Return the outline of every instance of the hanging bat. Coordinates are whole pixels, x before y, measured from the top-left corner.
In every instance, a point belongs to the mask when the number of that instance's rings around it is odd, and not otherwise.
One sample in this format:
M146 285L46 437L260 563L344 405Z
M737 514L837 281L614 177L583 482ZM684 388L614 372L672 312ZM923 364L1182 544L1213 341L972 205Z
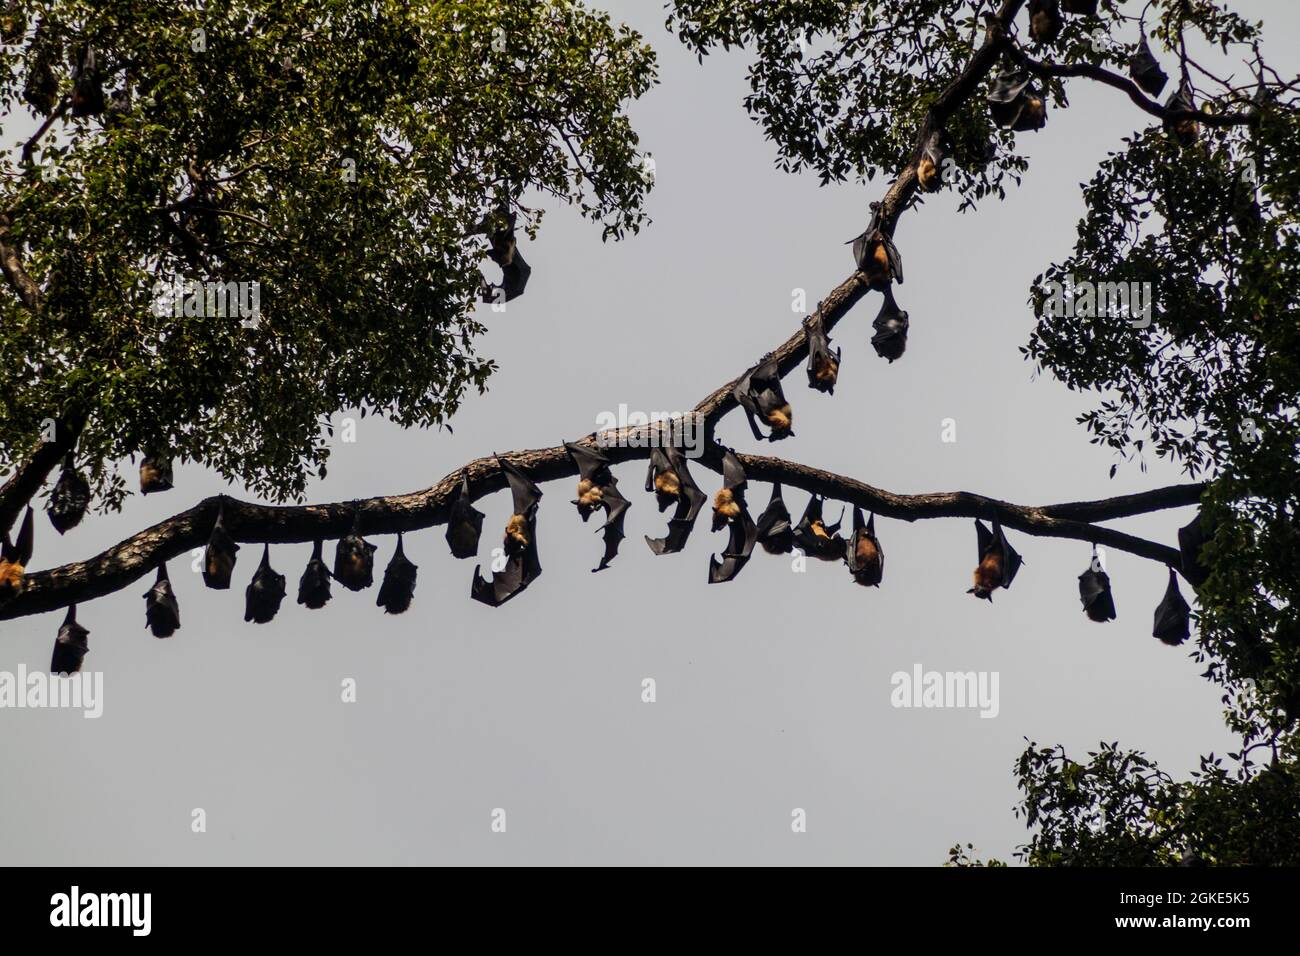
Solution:
M31 559L34 547L34 522L32 509L28 507L16 538L12 542L7 531L0 542L0 605L18 596L25 589L25 570Z
M715 495L713 506L712 531L718 531L740 516L745 510L746 505L744 495L747 480L744 470L733 451L729 449L724 452L722 464L724 481L723 486Z
M1181 594L1174 569L1170 566L1168 585L1163 599L1155 610L1153 636L1170 646L1176 646L1185 642L1191 636L1189 623L1190 607Z
M181 627L178 602L168 576L167 568L165 562L159 566L155 583L144 595L146 602L146 625L155 638L169 638Z
M626 513L631 503L618 491L617 482L610 469L608 457L598 449L566 442L565 447L579 471L578 496L573 502L585 524L593 512L603 509L607 517L599 530L604 536L604 553L593 573L606 569L617 554L621 540L625 537L624 526Z
M1168 76L1162 69L1150 49L1146 37L1142 36L1136 49L1129 61L1129 73L1134 82L1145 92L1152 97L1158 96L1168 82Z
M166 458L156 457L152 455L145 455L141 462L139 470L141 495L170 490L173 488L173 474L172 461Z
M473 557L477 555L484 514L473 507L470 498L467 472L462 474L461 486L456 498L452 503L446 533L446 539L454 557L461 559Z
M678 448L670 447L665 449L653 448L646 483L646 490L655 492L661 513L674 502L675 508L666 537L655 539L645 536L646 543L656 555L680 552L684 548L699 512L708 499L694 482L684 457Z
M53 112L58 95L59 86L53 67L54 63L62 58L60 39L48 32L43 21L37 25L28 49L29 64L28 75L23 91L23 99L41 115L48 116Z
M1208 538L1214 536L1207 529L1202 513L1199 511L1192 521L1178 531L1178 539L1181 556L1181 568L1184 576L1194 589L1199 589L1209 577L1210 570L1201 560L1202 549Z
M1183 147L1194 145L1199 140L1199 123L1191 116L1174 119L1164 119L1163 124L1164 129L1172 134L1176 141ZM1169 98L1164 105L1165 111L1196 112L1196 107L1189 81L1184 77L1179 87Z
M269 544L265 544L264 553L258 568L246 589L246 607L244 621L261 624L268 623L275 617L286 594L286 576L273 570L269 561Z
M723 583L733 580L748 561L758 537L757 528L741 499L739 511L724 523L729 527L729 539L720 561L714 556L710 554L709 583Z
M874 512L864 524L861 509L855 505L853 511L853 534L846 549L846 560L850 571L855 581L862 586L879 586L883 577L883 551L875 534L874 523Z
M1055 41L1059 35L1063 26L1058 0L1030 0L1029 5L1030 27L1030 37L1039 44L1049 44Z
M102 113L105 107L105 100L102 80L96 62L96 54L92 48L86 48L81 58L74 84L71 105L71 110L73 118L92 116Z
M1079 576L1079 591L1083 609L1089 620L1100 623L1116 619L1116 614L1109 575L1101 568L1095 547L1089 567Z
M837 561L845 559L847 542L839 533L843 518L843 510L835 525L825 525L822 512L823 500L820 495L812 494L801 519L793 533L794 544L806 555L825 561Z
M871 203L872 216L865 231L851 241L854 260L858 271L862 272L871 288L880 290L888 287L891 282L903 283L901 255L894 244L891 237L880 228L880 203Z
M791 516L783 500L780 482L773 483L771 496L768 504L756 522L756 531L759 543L768 554L788 554L793 548L794 538Z
M311 609L320 609L331 599L330 572L323 560L323 541L317 538L314 542L312 555L300 580L297 602Z
M1000 520L994 517L991 532L977 519L975 521L979 554L979 562L974 572L974 586L966 592L992 602L992 592L998 588L1009 588L1023 561L1022 557L1010 545L1000 524Z
M922 150L917 169L917 177L920 188L926 191L935 191L942 187L943 164L947 151L943 131L935 131L928 139Z
M386 568L377 599L376 604L390 614L404 613L411 605L417 577L418 567L405 556L402 535L399 531L395 552Z
M515 229L516 214L501 208L480 222L478 231L486 231L489 241L488 257L502 268L503 276L502 282L498 287L485 282L481 300L490 303L503 300L507 302L523 294L532 270L518 251Z
M891 364L905 353L909 323L908 313L899 309L890 288L884 290L884 299L880 311L872 324L876 331L870 341L878 356L886 358Z
M745 373L734 388L733 395L744 410L753 434L757 440L777 441L792 436L792 410L784 396L781 384L778 359L769 354L758 364ZM757 420L764 422L769 428L769 434L765 437L758 427Z
M205 550L202 575L206 586L213 589L229 589L231 577L236 561L236 556L239 546L227 532L224 525L223 509L219 509L218 515Z
M356 509L354 515L352 530L337 542L332 576L346 588L353 591L360 591L373 585L373 558L376 546L365 541L360 534L360 510Z
M83 519L88 508L90 497L90 487L88 481L75 470L71 456L69 456L51 492L47 507L47 511L51 524L61 535L78 525Z
M1098 7L1098 0L1061 0L1061 8L1063 12L1076 15L1096 15Z
M837 348L833 353L830 349L830 341L825 329L824 321L820 305L818 310L803 321L809 347L807 374L810 387L820 392L832 394L837 380L841 357L841 350Z
M76 604L69 606L65 619L58 631L52 654L50 669L52 674L71 674L79 672L84 658L88 651L88 637L89 631L76 621Z
M986 98L993 118L999 126L1017 131L1040 130L1046 124L1046 105L1043 97L1032 84L1027 71L1009 70L996 77Z
M480 567L476 566L471 591L471 598L494 607L499 606L527 588L542 572L536 538L536 514L543 491L514 464L498 457L497 461L505 475L513 497L513 512L507 524L503 541L506 563L502 571L494 571L490 582L481 577Z

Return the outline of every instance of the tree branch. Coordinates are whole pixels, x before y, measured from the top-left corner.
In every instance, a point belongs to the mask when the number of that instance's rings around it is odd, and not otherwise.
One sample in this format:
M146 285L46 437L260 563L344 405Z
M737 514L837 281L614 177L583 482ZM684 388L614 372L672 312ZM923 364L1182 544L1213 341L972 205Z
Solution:
M0 536L8 532L21 512L31 501L60 460L74 447L78 436L84 426L84 418L79 416L69 416L55 424L55 439L51 441L42 441L32 453L0 487Z
M9 213L0 213L0 270L23 304L32 314L39 314L43 306L41 291L26 271L21 260L16 244L12 243L10 233L12 222Z

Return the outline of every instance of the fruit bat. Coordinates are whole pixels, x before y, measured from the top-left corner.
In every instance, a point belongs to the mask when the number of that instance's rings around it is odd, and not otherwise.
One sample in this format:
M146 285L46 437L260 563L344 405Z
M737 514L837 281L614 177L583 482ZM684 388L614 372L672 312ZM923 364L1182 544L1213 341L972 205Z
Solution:
M1046 104L1043 97L1032 84L1027 71L1009 70L996 77L986 98L993 118L999 126L1017 131L1039 130L1046 124Z
M12 542L7 531L0 542L0 603L4 603L16 597L25 589L25 570L32 557L34 545L34 522L32 509L28 507L16 538Z
M1176 141L1182 146L1190 146L1196 143L1199 137L1199 125L1196 120L1190 117L1167 119L1163 122L1164 129L1172 134ZM1194 112L1196 108L1192 92L1188 81L1184 79L1177 90L1169 98L1164 105L1165 111L1187 111Z
M139 468L140 488L142 495L170 490L173 488L173 474L172 463L170 459L146 455L142 460Z
M832 394L837 380L841 359L841 350L837 348L833 353L830 349L830 341L826 331L820 306L815 313L804 320L803 324L805 328L809 347L807 374L810 387L820 392Z
M838 533L843 519L843 513L834 525L825 525L822 512L823 500L821 496L814 494L810 498L800 522L793 531L794 544L806 555L825 561L836 561L845 559L847 541Z
M502 268L503 275L502 284L496 287L486 282L481 296L484 302L510 301L523 293L532 271L518 250L515 230L516 214L502 209L484 218L479 228L487 233L490 245L487 256Z
M384 576L377 598L376 605L383 608L388 614L399 614L408 610L411 604L416 583L418 567L405 556L402 535L399 531L395 552L386 567Z
M507 524L503 541L506 563L502 571L494 571L490 582L481 577L480 566L476 566L471 589L471 598L494 607L499 606L527 588L542 573L536 538L536 515L542 493L539 487L511 462L498 458L498 462L506 477L513 499L513 512Z
M71 105L72 117L84 117L97 115L103 112L105 107L105 99L102 81L96 62L96 55L93 49L87 48L82 55L74 82Z
M219 510L218 515L205 550L202 574L206 586L210 588L224 590L229 588L239 546L228 533L225 528L223 510Z
M454 557L462 559L476 556L484 518L484 514L471 505L467 473L463 473L461 485L456 498L451 505L446 534L446 539Z
M1165 595L1155 611L1154 619L1153 636L1171 646L1177 646L1185 642L1190 636L1189 620L1190 608L1179 590L1175 570L1171 567L1169 571L1169 579Z
M892 281L903 282L901 256L891 238L880 227L880 203L871 203L872 217L865 231L850 241L856 267L866 278L871 288L879 290L887 288Z
M979 562L974 572L974 586L966 592L991 602L993 591L998 588L1009 588L1023 561L1022 557L1010 545L1000 524L999 518L994 517L991 532L977 518L975 522L979 557Z
M261 562L246 589L246 607L244 621L262 624L268 623L275 617L286 594L286 576L273 570L269 561L269 544L265 544Z
M54 63L62 57L59 40L49 33L41 22L37 27L29 46L28 56L29 60L28 76L23 89L23 99L39 113L46 116L53 112L58 94L58 81L53 68Z
M778 359L769 354L757 365L746 372L739 381L733 391L734 396L745 412L752 431L757 440L777 441L792 436L792 410L784 396L781 384ZM764 436L756 423L760 420L769 427L769 434Z
M1098 7L1098 0L1061 0L1061 10L1066 13L1077 15L1096 15Z
M604 509L607 517L599 530L603 535L604 552L598 565L592 573L605 569L617 554L621 540L625 537L624 528L626 513L631 504L618 490L617 481L610 470L608 457L598 449L566 442L565 447L579 471L577 498L572 500L585 524L593 512Z
M1129 73L1134 82L1145 92L1152 97L1158 96L1168 81L1168 76L1162 69L1152 53L1145 36L1141 36L1137 49L1129 59Z
M1030 0L1029 5L1030 27L1030 37L1039 44L1049 44L1056 40L1060 33L1063 25L1058 0Z
M884 301L878 314L872 324L876 331L870 342L879 356L887 359L891 364L905 353L909 324L908 313L899 309L892 293L892 289L887 288L884 293Z
M723 486L715 495L713 505L712 530L717 531L728 525L731 521L739 517L746 507L745 494L747 480L743 467L732 450L728 449L724 452L722 464L723 474Z
M729 538L720 561L710 554L709 583L724 583L733 579L748 562L758 537L757 528L741 497L727 499L730 504L738 504L738 508L731 517L724 519L723 526L729 527ZM742 487L744 481L743 470L736 461L735 468L740 470L740 479ZM720 527L717 523L718 513L715 509L715 531Z
M1116 619L1116 614L1109 576L1101 567L1094 548L1089 566L1079 577L1079 591L1083 609L1089 620L1100 623Z
M1213 534L1208 532L1202 515L1199 511L1192 521L1178 531L1178 539L1181 556L1181 567L1184 576L1193 587L1199 589L1209 576L1210 570L1200 559L1202 547Z
M697 517L707 498L692 479L685 458L677 448L671 447L664 449L652 448L645 489L655 493L660 512L675 504L675 508L666 537L655 539L645 536L646 543L656 555L680 552L684 547Z
M788 554L793 548L793 526L790 513L783 500L780 482L775 482L772 487L772 493L768 504L758 519L756 525L757 540L768 554Z
M76 604L69 606L65 619L58 632L53 650L50 669L53 674L71 674L79 672L85 655L88 651L88 637L89 631L76 621Z
M312 555L300 580L297 602L311 609L321 609L330 599L330 572L323 560L323 542L318 538L314 543Z
M360 511L356 510L354 516L352 530L337 542L332 576L346 588L353 591L360 591L373 585L373 557L377 547L364 540L360 533Z
M864 523L861 509L855 505L853 512L853 532L846 550L846 559L850 572L857 583L864 586L879 586L883 577L883 551L875 535L874 522L874 514Z
M90 486L85 477L75 470L71 457L69 456L50 495L47 511L52 525L61 535L78 525L82 520L88 508L90 497Z
M168 576L166 563L159 566L155 583L144 595L146 602L146 626L156 638L169 638L181 627L178 602Z
M925 191L935 191L942 187L942 172L946 151L942 131L935 131L928 139L922 151L917 168L918 185Z

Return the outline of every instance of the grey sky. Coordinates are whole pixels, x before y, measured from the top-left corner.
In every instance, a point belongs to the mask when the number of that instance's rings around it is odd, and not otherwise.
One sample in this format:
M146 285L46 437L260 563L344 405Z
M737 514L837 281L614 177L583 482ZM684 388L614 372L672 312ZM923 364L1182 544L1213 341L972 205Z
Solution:
M1024 837L1011 766L1027 737L1081 754L1102 739L1143 748L1175 776L1194 770L1198 755L1230 746L1216 692L1189 656L1150 637L1166 569L1149 561L1110 552L1118 622L1092 625L1080 611L1076 579L1090 559L1086 544L1010 534L1027 561L1014 586L987 605L965 594L977 553L970 520L876 521L887 564L880 590L855 587L843 566L817 565L793 574L789 559L758 554L733 584L707 585L708 556L725 542L702 518L685 553L655 558L640 539L665 527L634 463L616 470L632 502L623 551L610 570L593 576L601 540L570 506L571 482L547 484L538 527L545 575L520 598L497 610L469 601L473 562L450 557L440 528L406 538L421 578L410 613L386 618L373 592L336 591L327 609L310 613L289 600L271 625L244 624L242 592L261 549L244 545L231 592L207 591L185 561L171 563L184 626L173 639L157 641L144 629L144 581L80 609L92 646L84 667L104 672L104 716L92 721L68 711L0 710L0 756L10 781L0 792L0 862L30 864L778 864L939 864L956 841L1006 860ZM620 244L601 244L597 230L552 205L539 240L524 249L534 271L527 296L493 316L480 349L500 362L488 396L470 401L448 433L407 433L368 418L358 422L356 444L340 444L309 500L339 500L419 489L479 454L555 444L590 432L601 409L685 410L796 329L790 294L803 287L812 305L853 268L848 246L884 185L827 187L774 169L774 150L740 106L747 88L742 54L696 60L665 32L658 4L610 4L658 49L662 84L631 109L635 125L658 166L650 229ZM1025 301L1030 278L1069 249L1082 208L1078 185L1143 118L1119 91L1076 84L1041 134L1020 134L1033 163L1021 189L966 216L944 195L903 216L896 238L908 267L898 298L913 320L906 357L889 366L868 345L879 296L869 296L833 333L845 356L834 398L806 389L801 370L786 379L798 436L772 451L901 493L968 489L1027 504L1105 497L1184 480L1163 462L1106 478L1112 459L1073 420L1095 401L1033 374L1018 352L1033 323ZM93 518L61 540L40 517L35 567L84 558L224 487L215 477L188 466L169 494L130 498L120 515ZM925 669L1000 672L997 718L966 710L901 710L890 707L891 673ZM46 667L61 613L1 623L0 670ZM1291 3L1240 4L1269 17L1271 55L1284 57L1298 17ZM1182 509L1123 522L1124 529L1167 542L1191 514ZM311 548L276 547L273 565L295 583ZM509 502L487 498L483 555L495 545ZM759 450L736 413L718 433L741 450ZM340 680L356 678L358 702L340 703ZM791 809L807 811L807 833L791 833ZM939 441L945 417L957 419L957 443ZM491 833L491 811L507 810L507 833ZM657 703L640 702L644 677L657 681ZM192 809L206 810L207 833L191 833ZM785 499L797 516L806 496L788 489ZM394 540L374 537L383 567ZM696 469L710 494L718 476Z

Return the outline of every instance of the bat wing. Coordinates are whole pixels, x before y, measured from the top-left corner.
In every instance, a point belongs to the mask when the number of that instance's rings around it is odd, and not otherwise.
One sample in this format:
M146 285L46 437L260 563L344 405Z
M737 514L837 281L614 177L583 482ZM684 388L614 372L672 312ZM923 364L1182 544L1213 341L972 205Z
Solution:
M979 519L975 519L975 525L977 533L977 546L978 550L977 561L982 561L995 540L994 536L988 529Z
M724 454L722 463L724 486L734 492L741 491L745 488L747 481L746 475L742 465L732 450L728 449Z
M494 607L502 605L526 589L542 573L537 549L535 529L530 521L529 545L520 552L508 557L505 567L500 572L494 572L491 581L482 578L480 567L476 566L471 588L471 598Z
M603 485L608 482L609 470L609 458L599 450L568 442L564 442L565 448L578 468L581 478L594 481L597 485Z
M6 556L13 562L25 566L30 564L34 548L34 518L32 509L30 505L26 510L21 526L11 548L5 550L9 552Z
M780 482L778 482L773 484L771 497L767 506L756 523L758 537L766 551L777 554L789 553L793 546L793 527L790 514L782 498Z
M542 490L516 466L507 460L498 457L497 461L505 475L513 497L513 508L515 514L528 515L537 504L542 496Z
M729 540L720 562L714 556L710 555L709 583L723 583L733 579L749 560L758 537L756 524L743 508L740 513L730 524Z
M617 555L620 544L625 535L624 524L627 510L631 503L620 494L615 483L611 483L606 489L603 500L607 509L607 519L601 529L605 549L598 567L593 569L593 573L604 570Z
M1154 619L1153 636L1174 647L1183 643L1190 637L1189 617L1190 607L1180 593L1174 568L1170 568L1168 585L1164 597L1156 609Z
M1002 548L1004 560L1003 565L1004 570L1001 586L1005 588L1009 588L1023 562L1023 558L1010 544L997 518L995 518L993 524L993 535L997 545Z

